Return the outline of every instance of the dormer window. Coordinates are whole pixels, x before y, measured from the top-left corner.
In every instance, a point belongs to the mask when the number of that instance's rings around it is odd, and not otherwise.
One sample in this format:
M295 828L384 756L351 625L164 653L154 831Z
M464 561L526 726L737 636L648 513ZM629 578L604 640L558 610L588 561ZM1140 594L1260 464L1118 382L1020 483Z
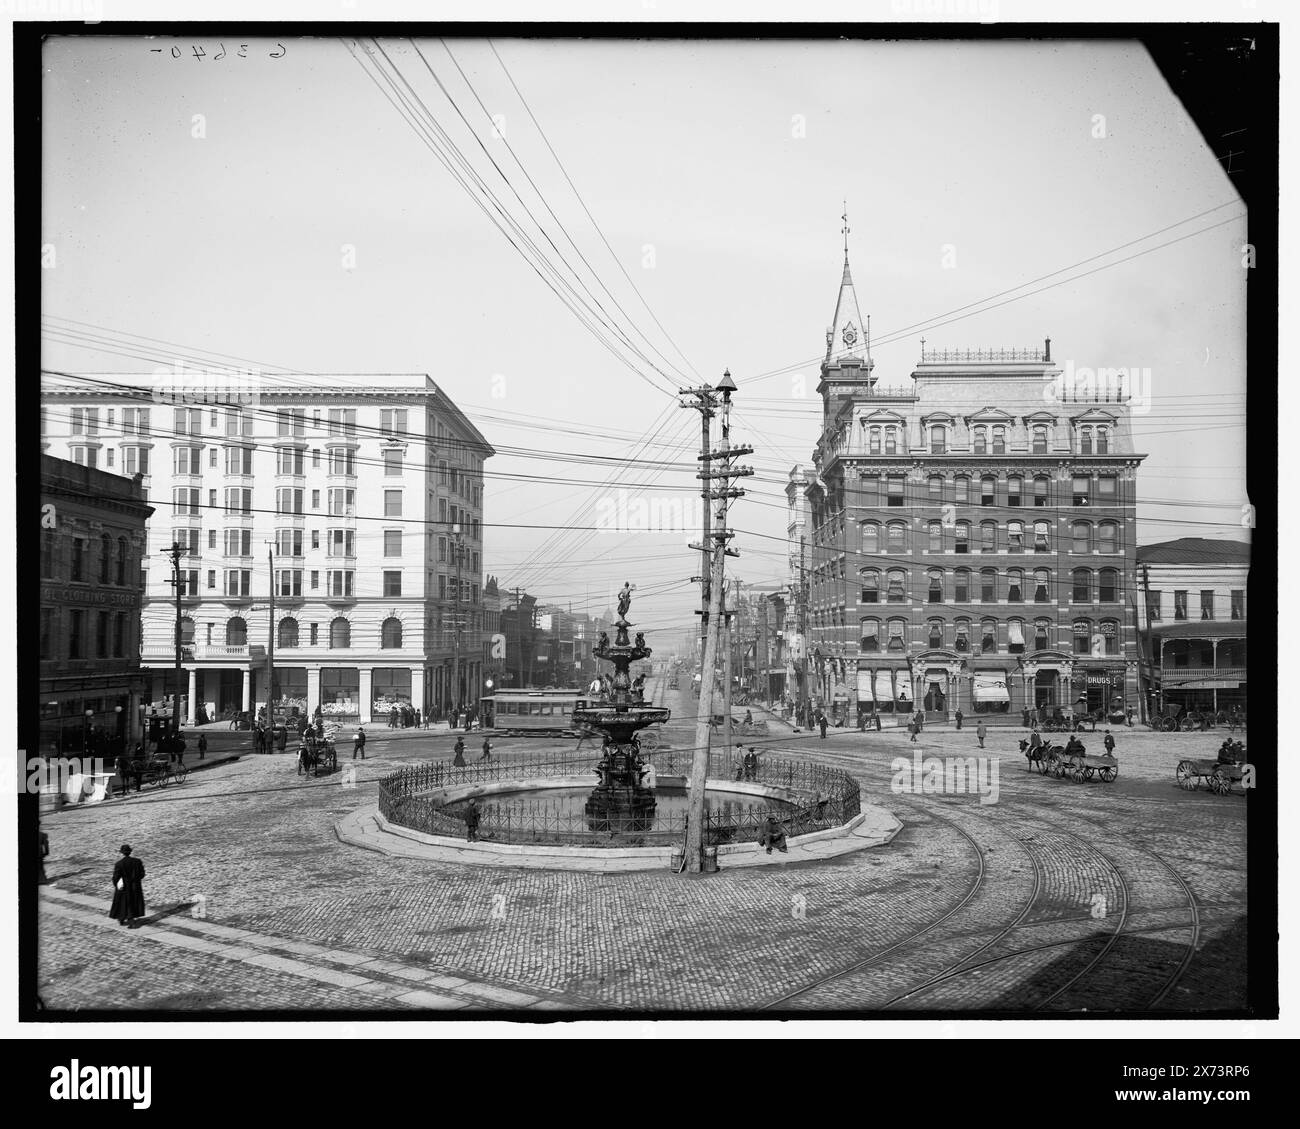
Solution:
M936 424L931 427L931 453L946 453L946 429L944 425Z
M985 426L979 425L974 428L973 443L973 453L978 454L987 454L987 445L988 430Z

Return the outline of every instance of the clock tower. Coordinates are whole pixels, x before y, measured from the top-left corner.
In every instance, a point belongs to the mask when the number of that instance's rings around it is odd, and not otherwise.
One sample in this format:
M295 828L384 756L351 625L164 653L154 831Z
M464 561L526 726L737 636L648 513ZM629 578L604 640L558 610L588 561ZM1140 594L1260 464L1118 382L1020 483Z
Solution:
M843 272L833 320L826 333L826 352L821 367L821 381L818 390L824 397L828 418L834 417L841 403L858 395L870 394L876 382L873 372L874 364L870 356L869 321L865 321L860 311L851 274L847 242L848 228L846 212L843 218L844 254Z

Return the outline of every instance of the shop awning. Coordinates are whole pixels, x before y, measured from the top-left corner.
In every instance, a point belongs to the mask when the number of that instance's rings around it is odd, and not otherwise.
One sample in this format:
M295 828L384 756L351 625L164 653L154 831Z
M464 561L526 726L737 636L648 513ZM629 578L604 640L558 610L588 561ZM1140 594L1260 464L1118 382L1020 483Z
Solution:
M975 674L972 691L973 702L1006 702L1010 701L1005 675L999 674Z

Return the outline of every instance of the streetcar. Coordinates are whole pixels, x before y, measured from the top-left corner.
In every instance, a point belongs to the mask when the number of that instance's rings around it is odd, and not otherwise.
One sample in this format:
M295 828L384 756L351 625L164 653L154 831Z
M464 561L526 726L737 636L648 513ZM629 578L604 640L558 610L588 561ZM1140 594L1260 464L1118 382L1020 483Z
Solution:
M480 715L484 727L502 735L580 736L584 730L573 722L572 715L575 709L584 708L595 701L584 689L542 689L538 690L501 690L480 700Z

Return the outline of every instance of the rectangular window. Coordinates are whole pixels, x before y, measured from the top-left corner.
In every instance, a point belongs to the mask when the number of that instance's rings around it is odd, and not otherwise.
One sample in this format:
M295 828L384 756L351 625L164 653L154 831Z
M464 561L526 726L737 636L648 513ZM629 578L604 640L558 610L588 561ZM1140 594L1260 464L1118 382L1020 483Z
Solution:
M887 478L887 503L889 507L901 508L904 504L904 486L905 480L903 476L892 475Z
M202 474L202 447L181 446L174 449L174 473L198 475Z
M247 447L239 446L226 447L226 473L234 475L253 475L253 450Z
M1241 620L1245 618L1244 609L1244 590L1232 590L1230 593L1230 609L1231 619L1236 620Z
M72 609L69 614L68 658L73 659L83 658L84 619L85 613L80 609Z
M1007 505L1010 507L1019 507L1021 504L1021 479L1013 477L1008 480Z
M124 434L148 435L150 431L150 408L124 408L122 415L122 430Z
M986 603L997 603L997 591L996 574L984 573L981 576L981 602Z
M968 495L969 479L963 476L958 476L955 480L955 502L964 504L968 502Z
M115 453L113 449L109 448L106 452L106 466L110 468L114 467Z
M1201 590L1200 594L1201 620L1213 620L1215 617L1214 604L1214 590Z
M309 629L310 645L314 646L318 645L318 625L315 623L311 623Z
M302 437L305 432L305 409L277 409L277 436L285 436Z
M356 425L356 410L331 408L328 415L328 434L350 436L355 435Z
M1005 427L1001 426L996 426L993 430L993 453L996 455L1001 455L1006 453L1006 434Z
M287 447L278 447L277 452L277 473L283 475L302 475L304 471L304 452L301 448ZM251 468L250 470L244 473L251 473Z
M199 503L200 491L196 488L173 488L173 515L184 515L197 514L199 510Z
M402 530L384 530L384 557L402 557Z
M1162 593L1158 590L1149 590L1146 594L1146 606L1148 621L1153 622L1161 620L1162 616Z
M355 475L355 452L349 448L331 448L329 452L329 473L339 475Z
M174 413L174 435L202 435L202 413L200 409L175 408Z
M399 450L386 450L382 452L384 471L385 476L401 476L403 472L403 452Z
M310 588L315 591L319 586L319 572L313 569L310 573Z
M447 562L447 539L444 537L438 537L438 562Z
M1097 489L1098 501L1100 505L1109 506L1116 504L1117 494L1117 479L1113 476L1100 476L1097 481Z
M389 517L402 516L402 491L398 490L384 490L384 516Z
M401 585L402 573L399 571L386 571L383 572L383 595L386 597L400 597L402 593L402 583Z
M149 474L149 449L144 447L126 447L123 451L123 461L122 468L125 473L133 475L137 473L144 474Z
M299 488L279 487L276 491L276 501L277 513L286 514L303 514L303 490Z
M1177 589L1174 593L1174 620L1187 620L1187 591Z
M386 436L393 435L405 435L407 431L407 423L408 413L407 409L381 409L381 433Z
M303 531L295 529L282 529L276 531L276 549L279 556L297 558L303 556Z
M313 489L311 492L311 507L314 511L320 508L320 493L319 489Z
M981 480L981 500L980 504L983 506L993 506L996 502L996 480L989 478L985 478Z
M991 553L996 552L996 526L991 523L986 523L981 526L981 552L986 553Z
M302 569L281 569L276 571L276 595L283 597L300 597L302 593Z
M1073 506L1089 506L1090 485L1091 481L1088 476L1074 476L1072 484Z
M216 586L216 570L208 570L207 575L207 588L210 590L215 590Z
M327 555L331 557L350 557L355 556L354 530L333 529L327 532L328 540L328 548Z
M74 407L71 410L71 435L98 435L98 408Z
M1046 507L1049 502L1049 480L1044 477L1034 479L1034 505L1037 507Z
M332 570L327 573L328 592L331 597L349 597L353 595L353 580L354 574L352 570Z
M251 488L232 487L225 490L225 514L230 515L251 514Z
M225 570L225 584L224 593L228 596L249 596L251 589L251 570Z
M955 575L954 584L954 598L956 602L961 603L969 602L969 575L967 571L963 570L959 570Z
M320 539L318 530L311 530L311 548L315 550L320 548Z
M352 516L355 512L355 491L351 489L330 489L329 494L329 514L337 516Z

